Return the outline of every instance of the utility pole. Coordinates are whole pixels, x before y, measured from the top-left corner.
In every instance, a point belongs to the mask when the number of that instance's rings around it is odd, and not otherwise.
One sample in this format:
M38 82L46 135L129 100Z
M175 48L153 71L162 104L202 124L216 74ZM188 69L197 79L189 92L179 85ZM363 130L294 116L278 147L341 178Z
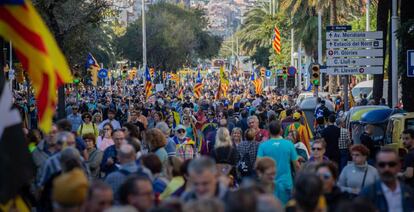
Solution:
M144 73L147 66L147 57L146 40L146 30L145 13L145 0L142 0L142 6L141 4L142 10L142 39L143 57L143 63Z
M370 11L369 13L370 9L370 0L366 0L366 31L370 31L370 13L369 15ZM366 76L367 80L371 79L370 78L370 76L368 73Z
M318 13L318 64L321 65L322 65L322 18L321 16L322 12L319 8ZM321 73L320 76L320 85L319 85L323 91L323 73ZM319 2L319 0L318 0L318 4Z
M302 61L302 56L301 51L302 51L301 47L301 43L299 43L298 48L298 65L297 69L298 79L298 88L300 92L302 89L302 81L301 83L302 79L301 73Z
M397 105L398 101L398 55L397 36L397 32L398 28L397 23L398 25L397 6L397 0L392 0L392 7L391 28L391 55L392 59L391 63L392 81L392 106L394 107Z

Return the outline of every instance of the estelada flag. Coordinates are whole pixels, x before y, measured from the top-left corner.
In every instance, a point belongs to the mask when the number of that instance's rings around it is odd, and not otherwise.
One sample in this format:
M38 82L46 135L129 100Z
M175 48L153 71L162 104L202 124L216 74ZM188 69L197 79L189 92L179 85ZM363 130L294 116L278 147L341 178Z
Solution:
M150 73L148 67L146 67L145 70L145 95L147 100L150 95L151 97L152 91L152 83Z
M90 70L91 71L92 79L92 85L97 86L98 76L98 71L100 70L100 66L97 61L90 52L89 54L88 52L88 56L86 64L86 69Z
M25 206L18 195L24 186L29 185L34 172L34 167L31 155L30 155L28 146L23 135L21 118L18 109L13 107L13 98L9 83L5 83L4 79L0 79L0 112L2 116L0 123L0 169L3 171L0 171L0 211L11 211L11 206L20 210L17 211L30 211Z
M24 68L28 73L35 91L37 102L39 118L39 126L44 132L49 132L51 128L53 115L56 109L57 101L57 88L65 83L72 83L72 76L68 65L64 56L60 50L54 38L41 18L29 0L0 0L0 35L13 43L15 51Z
M203 86L201 74L199 69L198 72L198 73L195 86L194 87L194 95L198 100L201 96L201 94Z

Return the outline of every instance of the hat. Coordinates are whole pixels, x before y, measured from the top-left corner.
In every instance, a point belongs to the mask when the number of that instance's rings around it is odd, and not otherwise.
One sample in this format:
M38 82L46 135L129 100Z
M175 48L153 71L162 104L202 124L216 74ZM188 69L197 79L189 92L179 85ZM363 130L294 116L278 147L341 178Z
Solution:
M300 119L301 115L299 112L295 112L293 115L293 119L298 120Z
M52 199L61 205L66 206L74 206L81 205L85 200L87 196L88 188L88 181L86 175L80 168L76 168L71 171L63 174L57 177L53 182Z
M177 131L181 129L185 130L186 128L182 125L181 124L179 125L175 128L175 131Z

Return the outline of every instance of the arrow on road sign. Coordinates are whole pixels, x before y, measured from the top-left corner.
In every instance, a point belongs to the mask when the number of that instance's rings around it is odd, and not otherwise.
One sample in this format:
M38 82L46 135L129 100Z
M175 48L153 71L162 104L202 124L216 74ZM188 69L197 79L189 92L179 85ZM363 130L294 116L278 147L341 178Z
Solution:
M383 41L381 40L367 40L365 41L327 41L326 46L327 44L327 48L337 49L344 48L382 48L383 46Z
M327 62L327 66L359 66L364 65L362 66L370 65L374 65L372 66L379 65L383 65L383 58L334 58L330 59L328 58Z
M327 32L326 35L327 40L349 39L383 39L383 32L381 31L376 31L372 32Z

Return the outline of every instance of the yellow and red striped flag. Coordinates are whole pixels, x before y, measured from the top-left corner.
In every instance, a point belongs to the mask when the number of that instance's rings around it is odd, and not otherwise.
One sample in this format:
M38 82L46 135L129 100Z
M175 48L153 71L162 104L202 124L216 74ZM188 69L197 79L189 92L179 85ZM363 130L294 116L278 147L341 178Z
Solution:
M255 93L258 94L262 94L263 90L262 79L260 77L256 76L254 71L252 71L251 80L255 88Z
M181 85L180 83L179 87L180 85L180 89L178 91L178 98L182 100L184 99L184 89Z
M171 80L176 82L178 84L180 80L180 78L178 74L173 73L169 74L171 75Z
M272 46L276 53L279 54L281 53L281 41L280 32L276 25L274 28L274 33L272 42Z
M152 92L152 83L150 73L148 67L146 67L145 72L145 82L146 80L145 87L145 96L147 100L150 95L151 97Z
M218 93L220 93L221 90L223 93L223 97L226 98L227 96L227 92L229 85L229 80L225 72L224 67L225 66L221 66L220 71L220 84ZM220 98L220 95L219 96Z
M201 96L201 94L203 86L201 74L199 69L198 72L198 73L195 86L194 87L194 95L198 100Z
M29 0L4 0L0 2L0 35L14 44L14 49L25 70L27 70L35 91L37 101L39 116L39 125L42 130L46 132L50 131L52 123L52 118L56 109L57 101L57 88L65 83L72 83L72 76L68 65L64 56L58 46L53 36L49 31L47 27Z

